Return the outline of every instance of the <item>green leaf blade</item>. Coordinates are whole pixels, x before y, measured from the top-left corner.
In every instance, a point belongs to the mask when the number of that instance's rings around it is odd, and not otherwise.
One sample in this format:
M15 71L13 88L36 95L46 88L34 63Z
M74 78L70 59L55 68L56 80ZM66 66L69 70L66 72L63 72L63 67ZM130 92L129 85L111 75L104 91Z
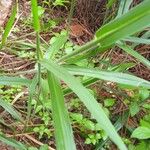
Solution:
M66 68L71 74L76 75L80 75L92 77L104 80L118 83L131 86L140 87L148 88L149 90L150 86L150 82L145 80L132 75L127 74L118 72L101 71L99 70L93 69L89 68L91 69L79 67L70 66L72 67L67 66Z
M95 55L99 52L103 52L108 50L108 48L113 46L118 40L121 40L128 37L129 36L134 34L149 26L150 24L149 19L150 21L150 11L149 7L150 5L150 1L148 0L146 0L140 4L126 13L120 17L116 19L105 25L96 32L96 37L95 39L80 47L76 50L69 54L64 56L60 59L59 58L59 62L68 60L71 61L73 57L80 57L80 60L86 58L83 56L88 54L87 53L90 55Z
M22 119L21 114L16 111L10 104L5 101L1 99L0 100L0 106L4 108L5 112L6 111L14 117L12 118L14 118L22 122L23 122L23 117Z
M52 73L48 72L48 81L51 94L52 106L53 119L54 119L55 134L57 149L60 150L76 150L71 125L70 121L69 116L64 103L64 99L61 87L59 81Z
M132 2L132 0L123 0L125 1L120 1L119 10L118 11L117 18L128 12L131 4Z
M141 139L149 139L150 137L150 129L146 127L139 127L137 128L136 128L133 132L131 137Z
M29 86L31 81L28 79L16 77L2 76L0 76L0 85L16 85Z
M2 135L0 135L0 141L2 141L2 142L15 148L21 150L27 150L27 147L21 143L11 138L6 137Z
M0 49L5 45L7 38L9 35L13 27L17 13L18 7L18 5L17 2L13 8L12 13L6 25L5 30L2 36L2 41L0 47Z
M37 0L31 0L31 5L33 17L33 21L34 29L37 33L38 32L40 31L40 26L38 13L38 9Z
M106 132L114 143L121 149L119 150L127 150L127 148L126 147L117 133L114 127L109 120L103 109L101 107L96 101L92 94L84 87L82 85L79 81L74 78L76 77L74 77L67 72L67 70L57 65L49 60L44 60L40 61L41 65L51 72L56 76L65 82L78 96L82 101L91 113L91 114L97 121L100 125Z
M150 18L150 11L149 7L150 5L150 1L148 0L146 0L131 10L127 13L123 15L123 16L119 18L114 20L101 28L96 32L96 36L102 46L105 46L110 45L116 42L116 41L126 37L135 33L141 30L150 25L150 22L148 21Z
M55 55L60 49L64 44L64 42L65 44L68 38L68 36L64 35L59 35L59 37L57 37L56 41L48 48L46 54L45 53L45 58L49 59L50 58L54 58Z
M129 54L134 57L138 60L149 68L150 68L150 61L148 60L140 54L132 49L132 48L124 43L120 42L117 42L117 45L123 50Z

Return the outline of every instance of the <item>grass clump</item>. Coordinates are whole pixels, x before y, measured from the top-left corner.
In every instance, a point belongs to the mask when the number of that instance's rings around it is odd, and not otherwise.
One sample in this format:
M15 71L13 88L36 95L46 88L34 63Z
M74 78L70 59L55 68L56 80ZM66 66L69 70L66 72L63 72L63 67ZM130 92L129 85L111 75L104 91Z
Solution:
M109 56L105 57L105 53L117 47L136 58L140 62L149 68L150 66L149 60L134 50L131 44L137 43L144 44L149 42L148 38L144 39L138 36L145 32L149 26L150 13L149 8L150 2L146 0L134 7L130 9L131 3L127 2L121 2L116 9L116 18L105 24L97 30L93 39L81 46L76 46L69 40L69 29L63 30L59 33L55 33L51 39L46 41L42 36L43 32L48 32L47 28L43 30L45 10L45 4L52 9L50 1L44 1L40 7L37 0L31 0L31 12L32 22L30 28L34 38L27 41L14 41L16 48L15 50L25 48L21 51L16 53L16 56L28 58L35 61L31 67L21 71L8 73L1 73L0 80L2 99L0 104L4 109L8 113L16 120L14 125L9 135L11 135L15 129L20 130L22 135L40 145L39 149L54 149L49 146L56 147L59 150L76 150L78 146L75 140L76 135L80 134L84 141L83 143L91 146L91 149L111 149L111 145L115 145L121 150L126 150L131 147L135 148L145 146L149 137L149 124L146 119L149 112L149 96L150 82L144 79L135 76L127 71L136 64L130 63L122 63L118 65L111 64ZM1 45L0 49L3 51L9 42L8 37L13 30L18 12L18 3L17 0L9 20L2 36ZM6 134L0 134L0 140L5 143L19 149L38 149L30 146L26 143L22 143L18 142L12 138L8 138ZM22 110L16 108L11 102L11 95L17 102L16 93L23 89L27 92L18 97L25 96L22 103L26 107ZM144 112L145 118L140 120L140 126L130 126L129 121L133 116L138 116L142 109ZM70 1L53 1L52 6L59 8L58 6L65 6L65 9ZM105 5L108 10L113 8L115 1L111 1ZM144 141L139 141L139 146L134 146L134 139L144 139ZM128 131L124 138L120 133L121 128ZM38 141L28 134L35 132L39 139ZM58 25L51 21L49 28L53 28ZM69 18L73 12L74 1L72 1L71 9ZM12 86L13 90L4 87L7 85ZM52 140L52 144L48 145L47 140ZM117 111L113 111L120 106L121 108ZM2 122L3 125L9 127L5 122ZM26 53L26 50L32 50L32 52ZM14 85L20 86L16 89ZM17 132L16 135L21 134Z

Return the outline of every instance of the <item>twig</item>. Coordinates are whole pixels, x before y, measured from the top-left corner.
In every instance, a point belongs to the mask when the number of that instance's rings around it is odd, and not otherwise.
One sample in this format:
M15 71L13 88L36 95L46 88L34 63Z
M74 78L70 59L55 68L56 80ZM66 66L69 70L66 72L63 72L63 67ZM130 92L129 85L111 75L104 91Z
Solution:
M24 135L24 136L29 139L33 141L35 143L41 146L44 145L43 143L37 140L31 136L27 134ZM52 148L53 147L48 146L49 150L56 150Z

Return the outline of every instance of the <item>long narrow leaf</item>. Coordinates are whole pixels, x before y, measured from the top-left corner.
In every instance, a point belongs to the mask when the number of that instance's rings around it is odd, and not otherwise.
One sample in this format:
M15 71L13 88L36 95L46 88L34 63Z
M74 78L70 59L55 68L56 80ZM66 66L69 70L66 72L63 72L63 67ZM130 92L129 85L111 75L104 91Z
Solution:
M81 100L85 105L92 115L97 121L100 125L106 132L114 143L116 143L120 150L127 150L126 146L125 146L120 137L117 133L114 127L111 123L101 106L99 105L91 93L77 80L76 79L75 77L68 73L68 71L62 67L61 67L49 60L43 60L39 62L42 64L43 68L44 67L51 72L56 76L62 80L72 89L74 93L76 93Z
M29 87L29 96L28 101L27 114L27 120L26 118L27 122L25 123L28 123L30 118L32 107L32 103L33 97L36 92L36 88L38 83L38 78L36 74L34 78L33 78Z
M58 78L57 78L50 72L48 72L48 81L51 95L52 107L52 112L54 123L55 131L55 135L57 147L57 150L76 150L75 146L74 137L73 139L73 134L69 117L67 110L65 106L63 94Z
M31 80L22 78L16 77L12 77L4 76L0 76L0 85L20 85L29 86L30 85L30 81Z
M150 45L150 39L141 38L135 37L129 37L122 40L127 41L141 44L146 44Z
M31 4L33 19L33 23L34 29L36 32L36 52L37 60L39 60L43 58L43 53L41 49L40 38L40 24L38 12L38 7L37 0L31 0ZM38 82L39 82L38 86L40 86L41 72L41 66L38 62ZM41 88L39 87L38 87L39 89Z
M71 53L63 57L59 60L59 62L62 61L69 59L70 59L71 61L72 57L81 56L81 53L86 52L90 53L89 52L88 50L93 51L93 48L97 49L94 55L99 52L101 52L101 50L104 52L104 50L106 51L107 49L103 49L103 51L101 48L101 47L105 47L113 45L117 41L127 37L130 35L132 35L137 32L140 31L146 27L150 26L150 22L147 20L150 20L150 12L149 5L150 7L150 2L149 0L145 0L144 2L135 7L127 13L109 23L105 25L96 32L96 39L82 46L78 49ZM100 47L98 50L97 47Z
M72 67L66 67L66 68L71 74L75 75L79 75L88 76L104 80L118 83L132 86L139 87L149 88L150 90L150 82L140 78L136 77L135 76L123 73L113 72L102 71L94 69L91 69L79 67L75 67L71 66Z
M150 5L150 1L148 0L146 0L140 4L121 17L117 19L114 20L103 27L97 31L96 36L99 41L100 42L102 46L109 45L110 45L119 40L135 33L143 29L149 25L150 25L150 22L147 20L150 20L150 11L149 7Z
M122 16L124 14L128 12L129 10L129 8L133 0L121 0L120 3L118 12L117 17L117 18Z
M6 137L2 135L0 135L0 141L1 141L6 144L15 148L19 150L27 150L27 147L21 143L11 138Z
M150 68L150 61L148 60L137 52L132 49L131 47L121 42L117 42L117 45L123 50L129 54L134 57L138 60L149 68Z
M0 50L6 42L7 38L9 35L11 31L14 24L17 13L17 7L18 7L17 3L16 3L13 8L12 13L6 25L5 30L2 36L2 42L1 40Z
M37 33L38 32L40 31L40 25L39 20L38 11L37 0L31 0L31 5L33 17L33 21L34 29Z
M5 112L6 110L11 116L12 114L12 117L22 122L23 122L23 120L20 113L15 110L10 104L5 101L1 99L0 100L0 106L4 108Z
M46 53L45 59L46 57L47 59L50 58L54 58L55 55L60 49L64 44L65 43L66 43L68 36L64 35L60 35L57 39L48 49Z
M117 121L116 121L114 125L117 131L119 131L124 125L127 121L129 116L129 112L127 111L125 112L124 113L121 117L120 115ZM94 149L97 150L102 150L103 146L110 140L108 138L103 141L100 141L100 143L98 143L96 148Z

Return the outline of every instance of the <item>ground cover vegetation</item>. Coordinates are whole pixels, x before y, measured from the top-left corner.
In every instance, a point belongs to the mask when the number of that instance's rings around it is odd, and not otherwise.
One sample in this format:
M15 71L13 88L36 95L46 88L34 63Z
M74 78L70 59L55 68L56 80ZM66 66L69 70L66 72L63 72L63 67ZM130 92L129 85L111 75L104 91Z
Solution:
M89 1L83 0L46 0L16 1L12 1L10 12L1 28L0 57L0 104L1 108L0 119L0 145L2 149L35 150L80 150L84 149L89 150L150 150L150 110L150 55L149 51L150 39L150 33L149 29L150 25L150 0L98 0Z

